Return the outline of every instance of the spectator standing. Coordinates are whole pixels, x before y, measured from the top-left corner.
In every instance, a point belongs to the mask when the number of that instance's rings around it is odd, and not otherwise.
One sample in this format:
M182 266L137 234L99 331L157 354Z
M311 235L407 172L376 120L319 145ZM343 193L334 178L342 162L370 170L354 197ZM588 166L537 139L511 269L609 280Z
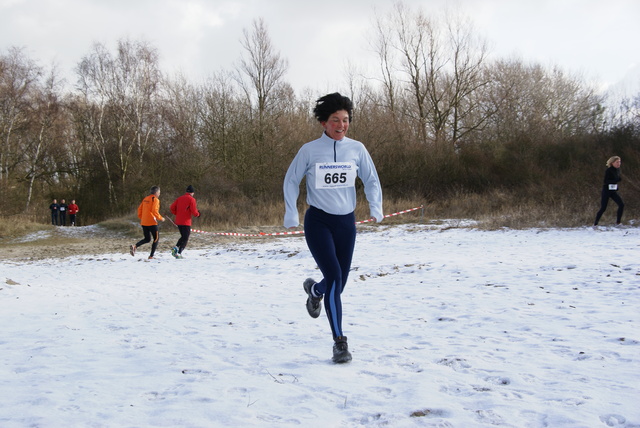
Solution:
M76 200L72 200L68 207L70 226L76 226L76 216L79 211L79 208L75 201Z
M65 199L62 199L60 204L59 205L60 226L66 226L66 215L68 207L66 203Z
M49 208L51 211L51 217L52 225L58 225L59 211L59 204L57 203L57 199L53 199L53 201Z
M186 247L189 239L192 222L192 217L199 217L200 214L197 208L197 204L196 200L193 196L195 192L193 186L189 185L186 189L186 193L175 200L170 206L170 210L175 216L175 223L178 227L181 236L171 251L172 256L178 259L183 258L182 253Z

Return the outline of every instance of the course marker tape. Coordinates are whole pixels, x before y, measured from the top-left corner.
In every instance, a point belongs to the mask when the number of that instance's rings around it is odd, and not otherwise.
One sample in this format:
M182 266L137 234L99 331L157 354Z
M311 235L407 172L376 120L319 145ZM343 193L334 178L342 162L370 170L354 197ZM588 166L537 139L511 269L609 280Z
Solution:
M261 232L256 234L249 234L229 232L210 232L202 230L195 229L191 229L191 232L224 236L254 237L276 236L291 235L300 234L304 234L304 231L277 232L271 233L265 233ZM421 206L409 209L386 215L382 218L387 218L418 210L423 208L423 204ZM374 221L372 219L368 219L366 220L359 221L354 224L361 224Z

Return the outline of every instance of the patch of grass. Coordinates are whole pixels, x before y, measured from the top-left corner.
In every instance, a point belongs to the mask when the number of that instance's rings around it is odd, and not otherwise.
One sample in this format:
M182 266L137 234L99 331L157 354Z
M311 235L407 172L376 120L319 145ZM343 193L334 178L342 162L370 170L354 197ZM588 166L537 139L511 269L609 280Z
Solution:
M132 216L123 217L105 220L105 221L98 223L98 226L102 228L107 232L109 232L128 237L134 237L140 235L140 227L139 218Z
M598 195L591 189L576 189L572 198L563 198L559 192L541 192L532 188L527 191L498 189L484 193L459 192L444 199L434 200L422 199L418 196L401 199L384 198L384 211L387 215L422 206L424 208L384 219L382 225L431 223L444 220L450 228L478 228L483 230L542 228L566 228L592 226L599 203ZM128 215L106 220L82 231L68 227L64 228L55 227L49 224L35 222L30 216L0 216L0 245L36 246L41 245L69 245L83 239L136 240L143 236L136 213L132 212ZM193 228L211 232L226 232L251 234L283 232L284 200L269 201L237 198L229 201L218 201L198 200L198 207L202 216L193 220ZM160 226L161 240L165 243L178 238L177 228L170 222L174 219L165 203L160 212L168 219ZM637 225L640 214L633 201L639 196L629 191L623 195L626 205L623 220L625 224ZM191 246L213 242L233 242L246 240L229 236L192 234ZM363 195L359 194L355 216L357 221L369 219L369 206ZM611 203L601 222L603 225L614 224L616 205ZM20 239L42 231L42 236L32 242ZM379 225L367 222L361 227L373 231ZM300 201L300 221L302 222L306 205Z
M461 193L441 202L429 204L425 210L427 218L448 219L464 218L477 221L473 227L488 230L494 230L503 228L516 229L541 228L570 228L592 226L600 201L587 192L577 192L572 198L562 198L557 193L549 192L538 194L534 192L527 193L512 191L497 190L491 193L479 194ZM626 224L635 224L638 213L631 209L625 209L625 214L623 220ZM612 222L615 218L615 205L611 203L602 223Z
M49 230L55 228L52 225L37 223L30 219L30 216L12 215L14 216L0 216L0 242L5 240L12 239L40 231Z

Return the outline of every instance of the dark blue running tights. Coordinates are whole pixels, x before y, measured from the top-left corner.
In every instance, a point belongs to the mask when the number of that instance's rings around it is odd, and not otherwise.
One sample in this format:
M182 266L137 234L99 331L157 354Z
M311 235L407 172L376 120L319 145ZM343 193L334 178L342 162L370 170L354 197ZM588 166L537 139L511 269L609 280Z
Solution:
M315 287L316 292L324 294L324 306L334 338L343 336L342 327L342 311L341 294L347 281L355 245L356 230L354 213L343 215L332 215L314 207L310 207L305 214L304 223L305 238L309 249L324 277Z
M616 223L620 225L624 209L624 203L622 199L619 195L617 191L610 191L605 185L602 190L601 199L601 205L600 209L597 213L594 225L598 225L600 219L606 210L608 205L608 201L610 197L618 206Z

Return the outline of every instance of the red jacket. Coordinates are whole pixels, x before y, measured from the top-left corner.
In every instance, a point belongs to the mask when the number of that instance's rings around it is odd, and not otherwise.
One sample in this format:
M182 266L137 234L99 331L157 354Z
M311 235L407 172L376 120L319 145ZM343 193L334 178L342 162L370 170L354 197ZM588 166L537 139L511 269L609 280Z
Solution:
M170 211L176 216L175 221L176 225L192 226L192 216L199 217L200 215L199 210L198 212L195 198L188 193L186 193L178 198L170 205Z
M69 214L72 215L76 215L79 210L79 208L77 204L69 204L68 206Z

